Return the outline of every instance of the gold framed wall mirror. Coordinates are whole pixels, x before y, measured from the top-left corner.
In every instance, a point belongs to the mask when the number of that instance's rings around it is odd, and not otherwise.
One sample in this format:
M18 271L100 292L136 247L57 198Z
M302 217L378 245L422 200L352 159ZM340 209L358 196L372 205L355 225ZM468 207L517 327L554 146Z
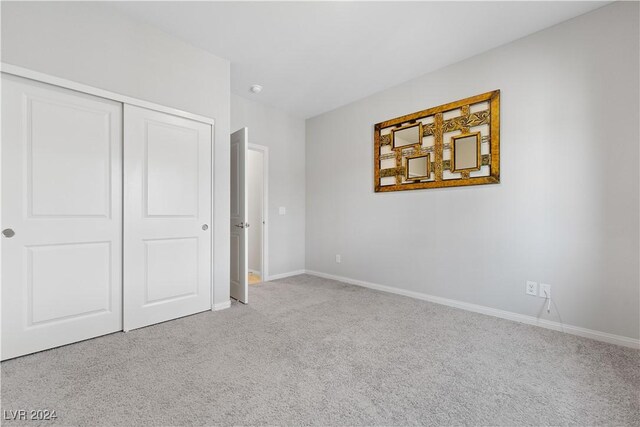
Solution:
M451 152L451 164L450 169L452 173L455 173L463 171L475 171L481 169L481 138L480 131L472 134L464 134L452 137L450 146Z
M495 90L378 123L374 127L374 188L376 192L383 192L500 183L500 90Z
M431 166L430 153L425 155L420 155L407 158L406 165L405 169L406 171L405 179L408 181L413 180L425 179L429 179L431 175Z
M413 145L420 145L422 142L422 123L414 123L416 124L411 124L392 129L391 134L392 145L394 149L405 147Z

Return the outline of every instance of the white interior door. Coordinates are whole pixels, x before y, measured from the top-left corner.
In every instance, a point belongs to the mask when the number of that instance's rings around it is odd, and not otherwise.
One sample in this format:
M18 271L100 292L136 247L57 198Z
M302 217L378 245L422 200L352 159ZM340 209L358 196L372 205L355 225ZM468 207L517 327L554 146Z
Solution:
M122 330L122 155L122 107L120 103L8 75L2 74L2 295L2 360Z
M231 259L230 274L231 279L230 296L243 303L248 304L248 228L250 224L247 223L247 177L246 162L248 158L248 128L243 128L231 134L231 173L230 182L231 186L230 203L231 208L230 217L230 255Z
M134 106L124 105L124 175L125 179L124 222L124 329L129 330L211 309L212 225L211 207L212 199L212 125Z

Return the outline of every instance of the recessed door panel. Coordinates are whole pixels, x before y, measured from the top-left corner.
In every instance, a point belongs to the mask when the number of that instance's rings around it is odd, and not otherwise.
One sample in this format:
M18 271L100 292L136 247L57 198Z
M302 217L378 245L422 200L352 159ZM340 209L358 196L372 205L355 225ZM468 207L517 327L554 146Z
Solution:
M230 240L231 254L235 254L231 258L230 274L231 282L234 283L240 283L242 279L240 268L241 260L239 255L241 255L241 237L240 232L235 232L230 236Z
M25 94L26 111L24 118L27 126L24 148L27 152L28 198L31 216L40 217L70 216L75 217L107 217L109 212L110 186L111 137L110 132L111 112L52 97L38 97Z
M145 241L146 250L145 266L146 270L146 296L145 305L168 301L195 295L198 289L198 239L194 237L181 239L162 239Z
M41 83L2 74L2 229L13 230L2 238L2 360L122 330L122 107L119 103Z
M149 120L146 124L146 200L147 216L173 216L198 217L199 190L199 135L198 130L186 127L160 123Z
M125 164L124 253L124 330L133 329L211 309L211 234L212 168L211 163L212 125L125 104Z
M93 243L63 244L28 247L27 274L30 318L29 325L37 325L105 312L111 310L111 242L97 242Z

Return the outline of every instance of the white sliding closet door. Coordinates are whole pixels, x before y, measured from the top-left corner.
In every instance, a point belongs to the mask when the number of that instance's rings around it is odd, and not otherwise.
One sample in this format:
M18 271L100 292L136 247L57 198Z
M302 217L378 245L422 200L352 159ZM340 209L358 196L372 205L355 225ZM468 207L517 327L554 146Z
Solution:
M138 107L125 105L124 160L125 195L124 202L124 329L129 330L211 309L212 230L211 226L212 182L211 152L212 148L212 125Z
M2 360L122 330L122 155L122 107L120 103L33 81L3 74L2 79L2 295Z

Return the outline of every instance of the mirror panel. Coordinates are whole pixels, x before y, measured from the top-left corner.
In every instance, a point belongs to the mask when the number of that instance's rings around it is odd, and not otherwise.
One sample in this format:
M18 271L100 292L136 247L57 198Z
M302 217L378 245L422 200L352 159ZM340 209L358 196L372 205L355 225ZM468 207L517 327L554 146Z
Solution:
M465 170L479 170L481 165L480 158L480 134L476 132L476 134L456 136L451 139L452 161L451 170L454 172Z
M426 179L430 178L431 171L430 170L431 163L430 160L430 154L420 156L412 157L407 158L406 175L406 180Z
M421 144L422 140L422 128L421 123L417 123L410 125L395 129L392 130L392 144L394 148L402 147L417 144Z

